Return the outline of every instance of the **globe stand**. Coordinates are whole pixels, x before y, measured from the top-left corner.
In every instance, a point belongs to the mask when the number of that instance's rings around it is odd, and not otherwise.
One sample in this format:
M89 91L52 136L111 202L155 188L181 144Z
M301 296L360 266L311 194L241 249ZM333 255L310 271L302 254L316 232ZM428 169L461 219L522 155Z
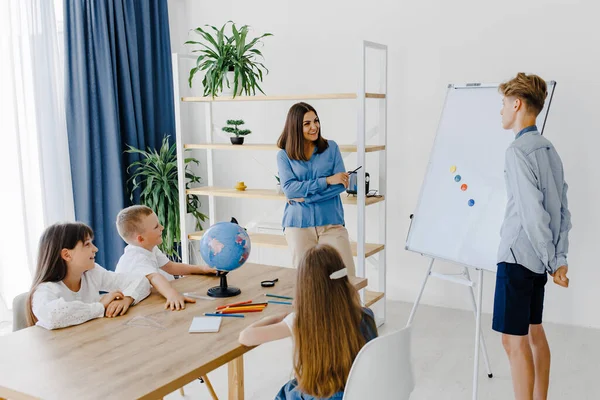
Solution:
M228 287L226 275L228 274L228 272L218 271L216 275L220 277L220 286L216 286L211 288L207 291L208 296L213 297L220 298L237 296L237 295L241 294L241 290L236 287Z

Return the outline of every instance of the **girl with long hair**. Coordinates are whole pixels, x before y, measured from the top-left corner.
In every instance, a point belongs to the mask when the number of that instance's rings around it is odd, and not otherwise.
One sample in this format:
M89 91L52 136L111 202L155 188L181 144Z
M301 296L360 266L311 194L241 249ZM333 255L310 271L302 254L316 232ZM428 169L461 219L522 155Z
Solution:
M361 348L369 341L377 336L377 330L371 309L361 307L359 296L347 277L347 269L337 251L329 245L317 245L306 252L299 265L295 290L293 312L267 317L251 325L240 333L239 340L244 345L253 346L291 336L294 342L293 367L295 378L282 387L276 398L278 400L342 399L346 381L354 360Z
M94 261L98 248L93 245L93 229L82 223L63 223L49 226L41 236L36 271L27 301L27 318L30 326L37 325L47 329L55 329L80 324L89 320L105 316L112 317L125 314L130 306L142 300L150 294L150 286L148 280L143 276L119 274L105 270ZM110 292L101 296L98 291Z

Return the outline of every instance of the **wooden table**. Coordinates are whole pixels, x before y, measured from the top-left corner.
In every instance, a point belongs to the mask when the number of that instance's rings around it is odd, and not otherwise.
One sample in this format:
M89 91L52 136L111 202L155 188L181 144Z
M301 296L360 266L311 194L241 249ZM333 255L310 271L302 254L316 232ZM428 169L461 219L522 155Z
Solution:
M271 304L261 313L248 313L245 318L223 318L219 333L190 334L188 331L192 318L214 310L216 306L242 300L265 300L264 293L292 296L296 273L294 269L253 264L247 264L228 275L228 284L242 288L241 296L213 301L199 299L196 304L188 304L183 311L164 311L164 298L156 293L130 309L125 316L112 319L101 318L77 326L51 331L36 326L19 331L0 338L0 398L17 399L41 398L46 399L158 399L229 362L229 399L244 399L243 366L243 354L253 348L238 344L238 336L241 330L262 317L283 311L292 310L290 306ZM192 276L173 281L173 286L181 292L195 292L205 295L208 288L218 285L218 277ZM274 288L262 288L259 281L280 278ZM353 285L358 289L366 287L368 281L363 278L352 278Z

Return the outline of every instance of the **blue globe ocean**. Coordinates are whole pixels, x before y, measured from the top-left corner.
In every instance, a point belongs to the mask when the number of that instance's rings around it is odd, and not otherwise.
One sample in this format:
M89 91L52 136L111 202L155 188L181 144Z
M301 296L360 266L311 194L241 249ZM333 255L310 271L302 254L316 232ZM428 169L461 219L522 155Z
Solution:
M247 260L250 254L251 248L250 238L245 230L237 224L229 222L219 222L210 227L204 234L200 243L200 252L203 259L210 267L220 271L228 272L236 269L243 265Z

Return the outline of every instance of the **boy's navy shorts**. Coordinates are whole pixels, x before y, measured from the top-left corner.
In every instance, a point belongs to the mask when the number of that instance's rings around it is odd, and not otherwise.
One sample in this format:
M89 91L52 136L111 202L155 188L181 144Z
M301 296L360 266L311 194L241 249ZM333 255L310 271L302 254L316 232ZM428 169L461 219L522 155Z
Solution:
M546 273L538 274L531 271L522 265L502 262L498 264L494 302L494 307L492 329L505 334L523 336L528 334L530 324L541 324L542 320L545 285L548 279Z

